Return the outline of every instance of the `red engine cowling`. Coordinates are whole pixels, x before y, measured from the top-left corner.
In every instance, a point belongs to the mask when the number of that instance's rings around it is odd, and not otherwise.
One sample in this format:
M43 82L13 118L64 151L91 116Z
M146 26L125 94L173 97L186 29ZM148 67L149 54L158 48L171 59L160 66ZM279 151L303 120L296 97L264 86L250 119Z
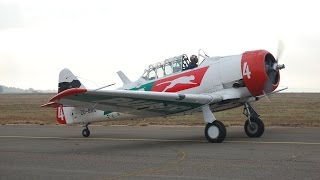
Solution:
M277 66L277 62L272 54L265 50L256 50L254 51L248 51L243 53L241 61L241 66L243 78L245 84L249 91L253 96L257 96L274 91L279 85L280 77L279 69L273 68Z

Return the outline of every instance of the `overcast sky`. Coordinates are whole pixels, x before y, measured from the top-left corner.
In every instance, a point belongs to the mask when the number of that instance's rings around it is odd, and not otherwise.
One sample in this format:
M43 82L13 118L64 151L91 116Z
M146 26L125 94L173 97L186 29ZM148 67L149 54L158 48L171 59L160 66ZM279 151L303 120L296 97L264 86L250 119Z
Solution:
M203 49L211 56L220 56L236 54L240 54L248 50L265 49L275 54L279 38L283 41L285 46L281 62L286 64L286 69L281 71L281 86L289 86L289 91L320 92L320 25L319 21L320 13L317 1L257 0L248 1L212 0L166 0L90 0L86 1L74 0L0 0L0 84L23 88L48 89L57 89L58 77L60 70L67 67L80 77L85 78L84 83L91 88L113 83L122 84L116 73L120 69L132 80L136 80L148 65L184 53L188 55L197 54L199 48Z

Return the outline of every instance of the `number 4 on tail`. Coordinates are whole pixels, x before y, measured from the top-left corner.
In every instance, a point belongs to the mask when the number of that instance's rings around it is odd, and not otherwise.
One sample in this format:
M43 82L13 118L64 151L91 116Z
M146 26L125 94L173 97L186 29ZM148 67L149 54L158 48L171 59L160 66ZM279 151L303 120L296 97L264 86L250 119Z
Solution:
M63 121L65 120L65 117L64 112L62 107L58 107L58 118Z
M248 79L252 78L251 77L251 73L249 69L249 66L247 62L245 62L243 66L243 76L247 76Z

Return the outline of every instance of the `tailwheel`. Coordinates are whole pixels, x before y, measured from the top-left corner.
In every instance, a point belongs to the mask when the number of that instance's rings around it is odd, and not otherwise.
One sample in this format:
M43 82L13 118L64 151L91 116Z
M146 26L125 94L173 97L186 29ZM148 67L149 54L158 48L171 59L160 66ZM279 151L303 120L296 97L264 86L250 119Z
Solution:
M205 136L208 141L212 143L220 143L225 139L226 135L226 129L223 123L217 120L213 121L215 122L209 123L207 124L205 130Z
M90 130L86 127L87 128L83 129L82 133L83 137L89 137L90 135Z
M262 135L264 132L265 127L263 121L259 118L255 117L251 117L249 121L249 119L246 121L244 126L245 132L248 135L246 136L253 137L258 137L262 136Z

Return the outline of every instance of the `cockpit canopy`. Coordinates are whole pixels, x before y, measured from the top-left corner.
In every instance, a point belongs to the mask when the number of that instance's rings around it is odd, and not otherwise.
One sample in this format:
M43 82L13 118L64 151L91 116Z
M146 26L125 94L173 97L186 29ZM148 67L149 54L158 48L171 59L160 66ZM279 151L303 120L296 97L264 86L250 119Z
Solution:
M151 65L149 65L149 68L145 70L142 76L143 79L148 80L152 80L160 78L167 76L186 70L190 61L187 55L186 54L182 54L182 55L167 59L163 62L159 62L155 64Z

